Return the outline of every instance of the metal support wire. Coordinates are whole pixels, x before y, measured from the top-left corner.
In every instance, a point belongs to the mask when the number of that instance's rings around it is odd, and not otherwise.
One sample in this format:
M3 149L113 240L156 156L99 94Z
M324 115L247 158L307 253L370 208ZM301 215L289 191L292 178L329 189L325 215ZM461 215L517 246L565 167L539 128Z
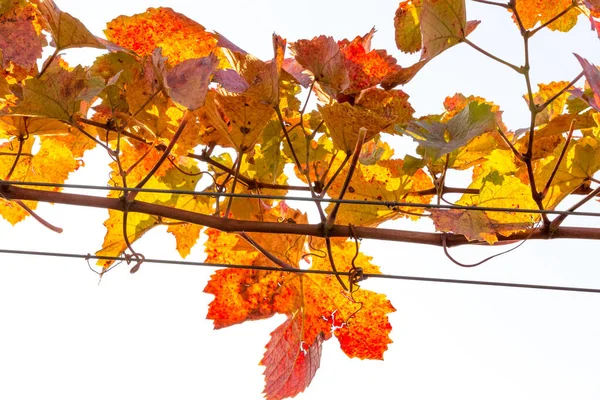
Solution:
M363 278L404 280L409 281L429 282L459 284L505 287L531 289L561 291L591 293L600 293L600 289L573 287L527 284L503 282L451 279L427 277L395 275L385 274L368 274L364 273ZM284 268L269 266L256 266L236 264L227 264L185 261L146 258L143 263L206 267L221 268L229 268L249 270L256 270L293 273L300 274L334 275L341 276L352 276L351 272L334 272L327 270L297 269L293 268ZM132 258L124 257L98 256L89 254L84 254L49 252L8 249L0 249L0 254L7 254L31 256L70 258L89 260L91 259L96 260L130 261Z

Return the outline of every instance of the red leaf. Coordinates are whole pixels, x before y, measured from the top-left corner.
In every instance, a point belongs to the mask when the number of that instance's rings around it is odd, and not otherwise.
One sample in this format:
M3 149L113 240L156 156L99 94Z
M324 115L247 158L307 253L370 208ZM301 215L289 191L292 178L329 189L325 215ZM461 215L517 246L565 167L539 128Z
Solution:
M293 397L302 392L308 387L320 365L323 339L323 335L318 335L311 345L302 340L302 318L290 317L281 325L272 332L271 339L266 347L266 352L260 364L266 367L264 372L266 384L264 392L268 400L275 400Z

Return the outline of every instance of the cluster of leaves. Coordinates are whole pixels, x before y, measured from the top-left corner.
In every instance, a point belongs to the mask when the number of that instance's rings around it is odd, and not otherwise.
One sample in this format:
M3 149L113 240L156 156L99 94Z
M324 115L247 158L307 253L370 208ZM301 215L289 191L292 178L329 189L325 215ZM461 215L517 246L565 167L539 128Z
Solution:
M97 255L110 258L126 254L137 262L132 271L140 267L144 257L134 251L133 243L154 227L164 225L175 238L180 256L186 257L205 229L207 262L282 267L278 270L224 269L214 274L204 291L215 296L207 314L217 329L282 313L288 319L272 333L264 358L267 399L293 397L307 387L319 366L322 342L335 336L348 357L381 359L390 342L388 314L395 310L385 296L358 287L363 274L379 274L379 268L359 250L357 230L399 218L431 218L443 238L453 235L491 244L530 232L538 222L549 236L557 231L563 218L550 219L539 214L462 209L424 211L426 205L452 191L463 195L455 204L466 206L554 210L569 194L588 194L584 202L598 194L589 188L600 165L600 71L581 56L582 73L571 82L553 82L531 89L527 51L523 66L515 66L480 49L467 38L480 22L466 20L465 0L418 0L401 2L394 18L397 48L406 53L421 52L420 60L405 68L384 50L371 49L374 30L350 40L321 36L288 44L284 38L273 35L273 59L263 62L219 35L169 8L156 8L130 17L122 16L108 22L104 40L91 34L79 20L61 10L50 0L7 0L0 7L0 215L14 225L30 215L56 231L35 212L37 200L61 202L60 188L32 187L26 200L15 195L15 181L61 184L83 164L84 152L99 146L110 156L112 198L104 243ZM456 94L445 99L443 113L415 118L407 93L394 87L406 83L437 55L462 42L524 75L527 88L525 97L532 116L530 128L511 131L503 123L500 107L478 97ZM512 0L507 4L484 1L511 11L525 43L541 28L569 31L583 12L598 31L599 2ZM251 198L255 194L285 196L291 189L309 191L320 217L319 237L308 235L295 227L308 226L307 214L268 198ZM91 65L71 67L60 56L61 50L91 46L107 51ZM396 159L385 139L387 135L405 135L417 141L417 154ZM206 216L208 229L179 217L138 211L139 203ZM449 188L444 184L449 171L473 168L472 181L467 188ZM374 205L334 203L323 209L319 200L324 198L381 201ZM303 186L289 185L286 166L291 166ZM69 197L69 204L90 205L94 198ZM303 267L332 274L297 274L289 271ZM349 227L345 238L329 234L342 225ZM317 108L309 112L305 109L311 95L317 98ZM39 66L46 46L54 47L53 54ZM214 193L213 197L184 193L198 189ZM251 196L245 200L218 195L229 193ZM588 79L585 88L573 86L584 75ZM104 259L99 263L104 272L114 263Z

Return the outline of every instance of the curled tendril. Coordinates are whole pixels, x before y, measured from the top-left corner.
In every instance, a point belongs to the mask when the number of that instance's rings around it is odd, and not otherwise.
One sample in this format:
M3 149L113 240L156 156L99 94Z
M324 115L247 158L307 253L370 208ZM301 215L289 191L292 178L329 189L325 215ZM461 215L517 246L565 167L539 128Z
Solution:
M350 319L354 318L357 313L363 308L364 303L356 300L354 297L355 292L360 289L359 283L365 279L363 268L356 265L356 261L359 255L359 250L360 246L359 242L360 240L355 229L354 225L350 224L349 227L352 237L355 243L355 253L353 258L351 261L352 266L349 271L349 292L350 298L354 303L359 304L359 308L346 318L345 324L348 325Z
M522 240L515 246L509 249L496 254L490 256L478 262L472 264L468 264L462 263L458 261L449 254L447 243L447 233L443 233L441 237L443 250L447 258L455 264L461 267L466 268L472 268L483 264L490 260L513 251L517 249L530 239L535 231L537 224L533 224L527 237Z
M324 251L320 249L315 248L312 244L313 236L310 236L308 242L308 246L311 251L302 255L301 258L304 259L309 256L317 257L323 259L327 257L327 253Z

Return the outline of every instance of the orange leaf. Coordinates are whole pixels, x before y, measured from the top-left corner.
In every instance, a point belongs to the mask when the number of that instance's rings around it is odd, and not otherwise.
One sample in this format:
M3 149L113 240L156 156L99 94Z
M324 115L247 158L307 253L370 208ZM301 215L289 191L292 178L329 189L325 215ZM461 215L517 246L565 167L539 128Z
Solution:
M326 93L334 97L348 87L350 83L347 69L343 55L337 42L332 37L320 36L309 40L303 39L291 44L290 49L294 54L297 62L312 73L315 79Z
M353 95L357 94L362 90L375 86L382 82L386 77L396 72L399 68L396 63L396 59L388 55L385 50L371 50L370 46L372 37L375 32L374 27L370 32L361 37L357 37L350 42L346 40L339 42L340 50L343 55L349 79L349 86L342 91L346 95Z
M243 153L251 150L275 112L273 108L254 98L242 95L238 96L234 96L223 94L217 91L210 91L207 97L206 104L201 111L206 118L207 124L215 128L220 135L238 150Z
M516 9L519 15L521 21L525 29L530 29L534 27L539 23L545 23L556 16L564 10L572 5L572 0L566 0L547 1L543 0L516 0ZM573 28L577 22L578 16L580 12L576 6L565 15L548 25L548 29L566 32ZM514 15L513 18L516 22Z
M353 106L348 103L335 103L323 106L319 105L318 108L328 129L334 144L337 148L346 152L350 152L355 148L358 137L359 130L363 127L367 129L365 141L372 139L376 135L388 127L396 118L392 116L387 116L383 113L374 112L358 106Z
M118 17L107 24L107 29L104 31L108 39L142 56L150 55L156 47L161 47L170 64L177 64L187 59L201 58L209 55L216 48L216 39L213 34L207 32L203 26L170 8L149 8L146 12L129 17L125 16Z

